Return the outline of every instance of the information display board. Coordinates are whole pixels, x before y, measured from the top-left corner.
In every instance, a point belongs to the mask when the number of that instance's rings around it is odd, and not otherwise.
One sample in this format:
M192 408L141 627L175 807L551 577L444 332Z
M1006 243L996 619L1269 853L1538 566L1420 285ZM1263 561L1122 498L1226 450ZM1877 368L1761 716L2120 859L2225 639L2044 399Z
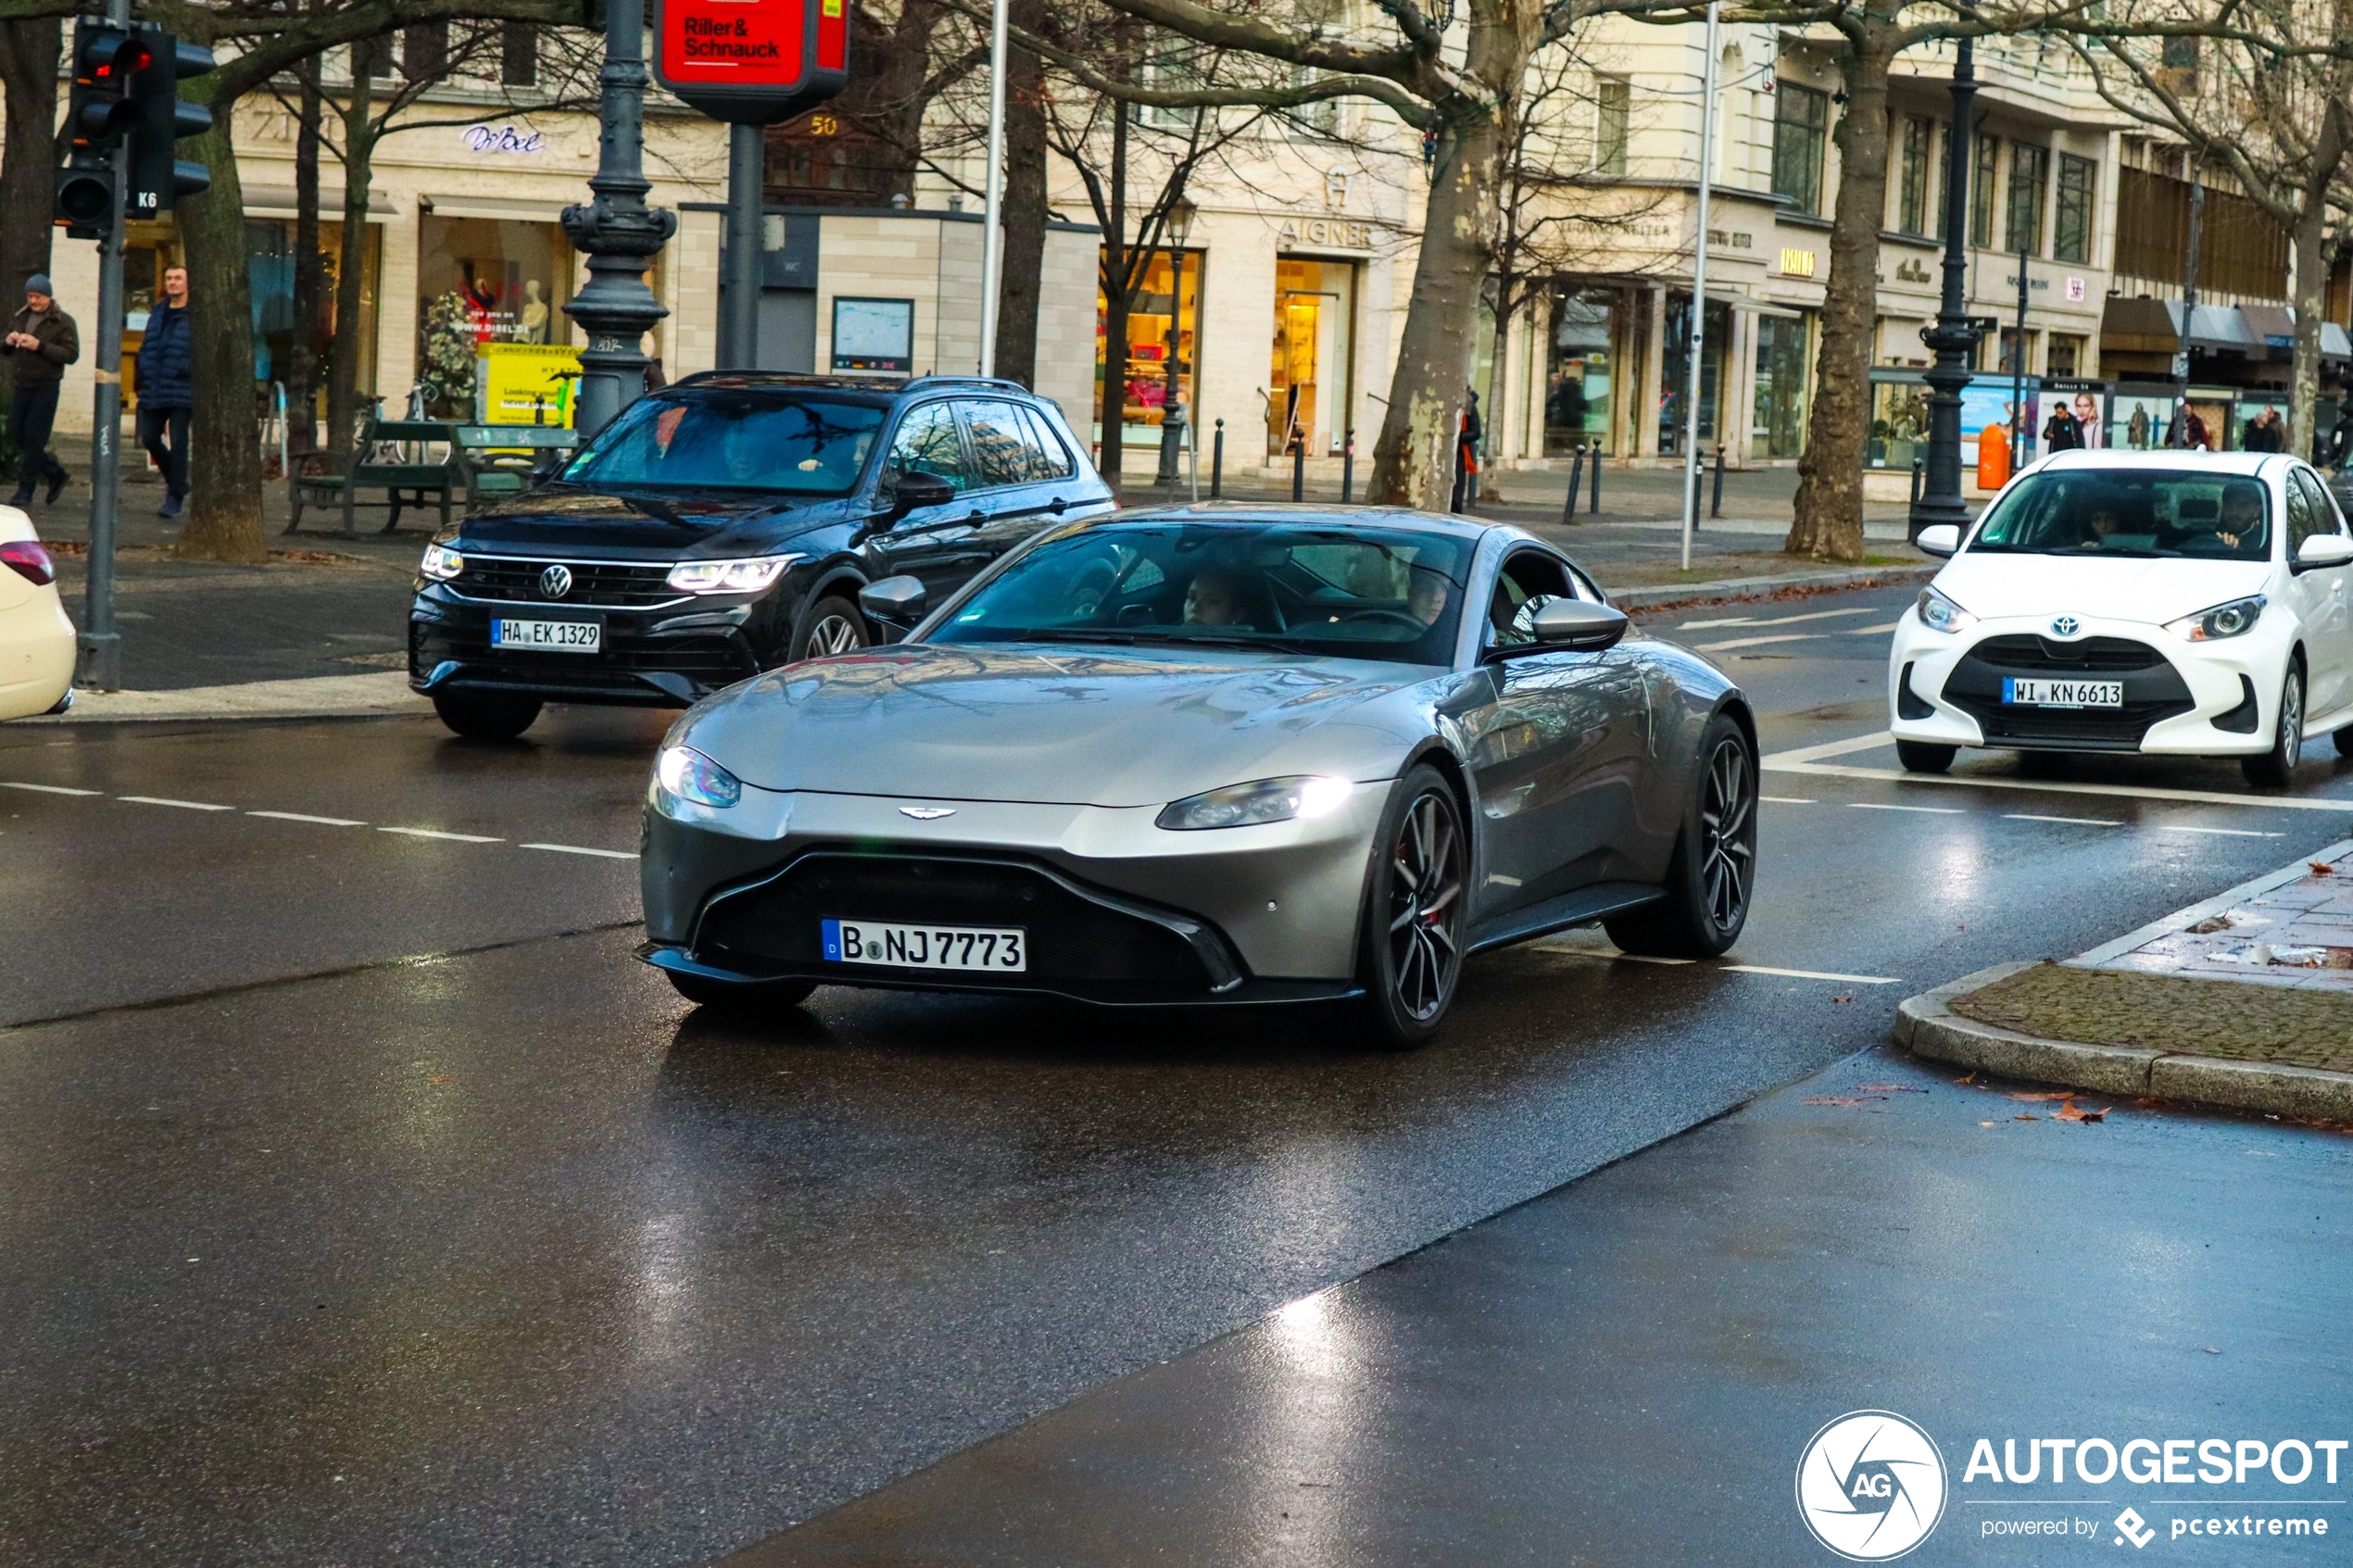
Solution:
M838 94L847 82L848 0L659 0L653 74L659 84L705 114L730 122L763 124L786 120Z

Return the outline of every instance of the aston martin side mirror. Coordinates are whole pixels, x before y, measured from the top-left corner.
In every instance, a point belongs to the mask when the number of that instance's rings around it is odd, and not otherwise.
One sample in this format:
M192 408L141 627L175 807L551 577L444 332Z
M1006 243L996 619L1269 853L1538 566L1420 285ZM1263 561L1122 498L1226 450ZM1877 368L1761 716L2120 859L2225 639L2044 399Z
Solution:
M1538 646L1578 651L1598 651L1614 646L1626 634L1629 619L1619 609L1579 599L1559 597L1543 606L1533 618L1532 628Z
M1957 553L1960 543L1960 529L1955 524L1933 524L1921 529L1914 544L1925 554L1939 558L1949 558Z

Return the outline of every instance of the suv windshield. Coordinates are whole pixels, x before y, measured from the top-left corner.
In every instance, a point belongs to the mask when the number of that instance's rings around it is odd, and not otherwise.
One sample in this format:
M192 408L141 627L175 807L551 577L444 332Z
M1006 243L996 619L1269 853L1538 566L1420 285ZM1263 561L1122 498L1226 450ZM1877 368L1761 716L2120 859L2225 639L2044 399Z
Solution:
M1025 555L929 636L933 643L1065 642L1103 645L1259 646L1324 656L1441 665L1451 663L1469 551L1467 541L1406 531L1272 522L1168 522L1092 529L1050 541Z
M756 490L817 496L846 495L853 488L887 413L877 404L773 392L686 388L638 400L561 471L564 481L604 486Z
M2257 479L2196 470L2105 469L2040 472L2023 477L2000 499L1969 547L1973 552L2264 560L2270 557L2269 486Z

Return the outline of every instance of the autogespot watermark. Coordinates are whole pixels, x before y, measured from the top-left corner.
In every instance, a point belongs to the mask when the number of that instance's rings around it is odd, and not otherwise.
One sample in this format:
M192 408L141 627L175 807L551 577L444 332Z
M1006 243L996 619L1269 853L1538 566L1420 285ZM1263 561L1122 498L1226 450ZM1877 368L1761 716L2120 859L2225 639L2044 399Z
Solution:
M2130 1553L2173 1543L2236 1554L2275 1545L2307 1547L2347 1526L2338 1476L2350 1439L2314 1437L2004 1437L1977 1436L1950 1502L1965 1512L1981 1542L2048 1548L2062 1542ZM1859 1411L1839 1417L1813 1435L1801 1456L1795 1483L1800 1513L1811 1533L1829 1550L1853 1562L1883 1562L1910 1552L1937 1528L1949 1499L1943 1452L1922 1426L1889 1411Z

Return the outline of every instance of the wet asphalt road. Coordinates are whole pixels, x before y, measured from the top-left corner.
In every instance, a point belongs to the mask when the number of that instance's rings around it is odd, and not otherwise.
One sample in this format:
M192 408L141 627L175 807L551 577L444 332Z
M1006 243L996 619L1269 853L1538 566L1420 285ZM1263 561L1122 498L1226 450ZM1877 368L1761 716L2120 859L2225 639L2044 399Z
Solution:
M1844 773L1768 771L1761 901L1732 967L1630 964L1585 937L1479 959L1448 1036L1407 1058L1368 1053L1308 1016L1104 1015L1069 1008L829 991L769 1029L706 1022L632 960L637 794L663 715L557 710L516 747L470 746L421 721L0 730L0 1558L71 1562L692 1562L714 1558L1874 1045L1903 996L2000 960L2067 954L2347 834L2353 762L2309 763L2297 790L2340 810L2148 798L2150 784L2246 796L2233 765L2081 761L2057 781L2024 780L2006 756L1963 766L2032 789L1899 784L1885 748L1829 758ZM1882 721L1885 628L1902 591L1721 608L1658 618L1751 688L1771 754L1869 735Z

